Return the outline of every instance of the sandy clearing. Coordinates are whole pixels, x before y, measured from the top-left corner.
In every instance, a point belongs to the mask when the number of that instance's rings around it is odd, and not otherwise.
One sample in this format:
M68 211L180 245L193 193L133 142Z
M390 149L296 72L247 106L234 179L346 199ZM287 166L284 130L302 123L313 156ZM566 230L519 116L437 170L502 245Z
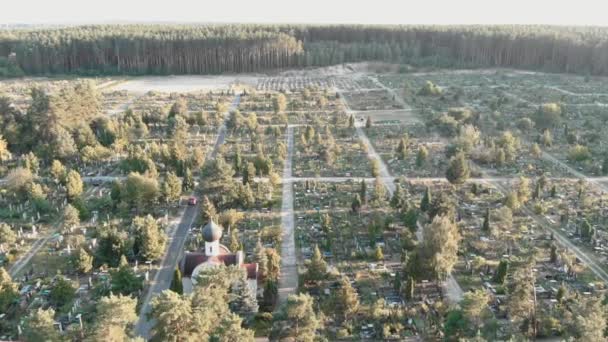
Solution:
M145 93L149 91L168 92L184 92L205 91L219 89L226 89L235 84L244 84L254 86L257 84L258 76L254 75L241 74L237 75L206 76L198 75L170 76L150 76L134 78L119 84L112 88L112 90L124 90L135 93Z

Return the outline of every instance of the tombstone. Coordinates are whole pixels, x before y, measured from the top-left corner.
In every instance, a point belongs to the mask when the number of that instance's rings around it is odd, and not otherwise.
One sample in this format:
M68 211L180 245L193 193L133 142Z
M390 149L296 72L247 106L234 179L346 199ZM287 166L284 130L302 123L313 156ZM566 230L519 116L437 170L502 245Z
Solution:
M135 272L137 272L138 268L138 260L135 260L134 271Z
M92 278L90 275L88 278L88 288L91 289L93 287Z
M149 271L146 271L145 276L145 281L148 282L149 280Z
M72 245L68 244L67 249L67 254L70 255L71 255L71 246Z
M40 216L41 218L40 213L40 212L37 211L37 219L40 220Z
M26 220L27 218L27 213L25 212L22 213L23 220Z

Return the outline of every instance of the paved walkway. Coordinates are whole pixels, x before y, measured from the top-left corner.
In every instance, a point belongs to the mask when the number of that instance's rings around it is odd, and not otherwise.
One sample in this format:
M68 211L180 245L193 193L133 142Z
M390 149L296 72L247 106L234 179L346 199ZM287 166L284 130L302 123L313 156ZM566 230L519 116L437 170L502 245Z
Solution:
M294 224L294 209L293 204L294 200L293 193L292 170L292 161L294 144L293 131L293 126L288 126L286 134L286 139L288 154L284 162L281 217L281 225L283 229L281 249L281 273L278 286L279 298L279 303L283 303L289 295L295 294L298 284L298 279L297 260L295 247Z

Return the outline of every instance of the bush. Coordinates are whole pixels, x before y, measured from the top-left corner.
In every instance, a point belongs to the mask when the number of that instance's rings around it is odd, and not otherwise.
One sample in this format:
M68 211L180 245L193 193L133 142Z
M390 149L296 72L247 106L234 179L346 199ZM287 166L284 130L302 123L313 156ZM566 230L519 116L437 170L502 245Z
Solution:
M585 146L579 145L578 144L569 149L568 154L568 159L572 161L578 162L582 162L591 159L591 154L589 148Z

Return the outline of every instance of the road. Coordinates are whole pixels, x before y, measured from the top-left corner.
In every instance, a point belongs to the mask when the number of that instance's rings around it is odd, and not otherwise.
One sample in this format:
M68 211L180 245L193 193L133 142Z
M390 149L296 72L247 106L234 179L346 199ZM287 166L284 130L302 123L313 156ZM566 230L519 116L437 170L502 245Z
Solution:
M147 292L143 300L139 318L135 328L135 333L148 341L151 337L150 333L154 324L154 320L148 320L146 316L151 310L150 302L153 297L159 294L163 291L169 289L172 280L175 267L179 259L190 228L196 217L198 210L198 206L188 206L183 213L177 228L173 230L173 236L170 237L166 247L165 255L161 264L160 268L156 273L154 278L151 282Z
M151 338L151 330L155 323L153 320L148 320L147 316L151 309L150 302L153 297L159 294L163 291L169 289L173 276L174 269L182 255L183 248L190 228L193 223L199 211L199 205L195 206L188 206L184 211L178 224L176 229L173 229L172 234L169 239L160 269L155 275L142 302L139 318L134 330L136 335L148 340ZM218 149L225 141L226 128L224 119L224 124L218 128L217 138L212 153L208 156L207 160L213 159L217 154ZM236 109L240 101L240 95L236 95L231 105L229 110L226 114L225 119L228 117L228 113Z
M293 205L294 201L293 194L292 169L292 162L294 145L293 130L293 126L288 126L286 134L286 139L288 154L284 163L282 193L281 225L283 229L281 249L281 273L278 286L279 303L284 303L288 296L295 293L298 286L298 277L297 260L295 247L294 224L294 209Z
M9 273L13 279L22 271L24 267L28 265L33 256L37 254L40 249L53 237L53 231L46 236L40 238L34 242L30 250L24 255L15 262L9 269Z

